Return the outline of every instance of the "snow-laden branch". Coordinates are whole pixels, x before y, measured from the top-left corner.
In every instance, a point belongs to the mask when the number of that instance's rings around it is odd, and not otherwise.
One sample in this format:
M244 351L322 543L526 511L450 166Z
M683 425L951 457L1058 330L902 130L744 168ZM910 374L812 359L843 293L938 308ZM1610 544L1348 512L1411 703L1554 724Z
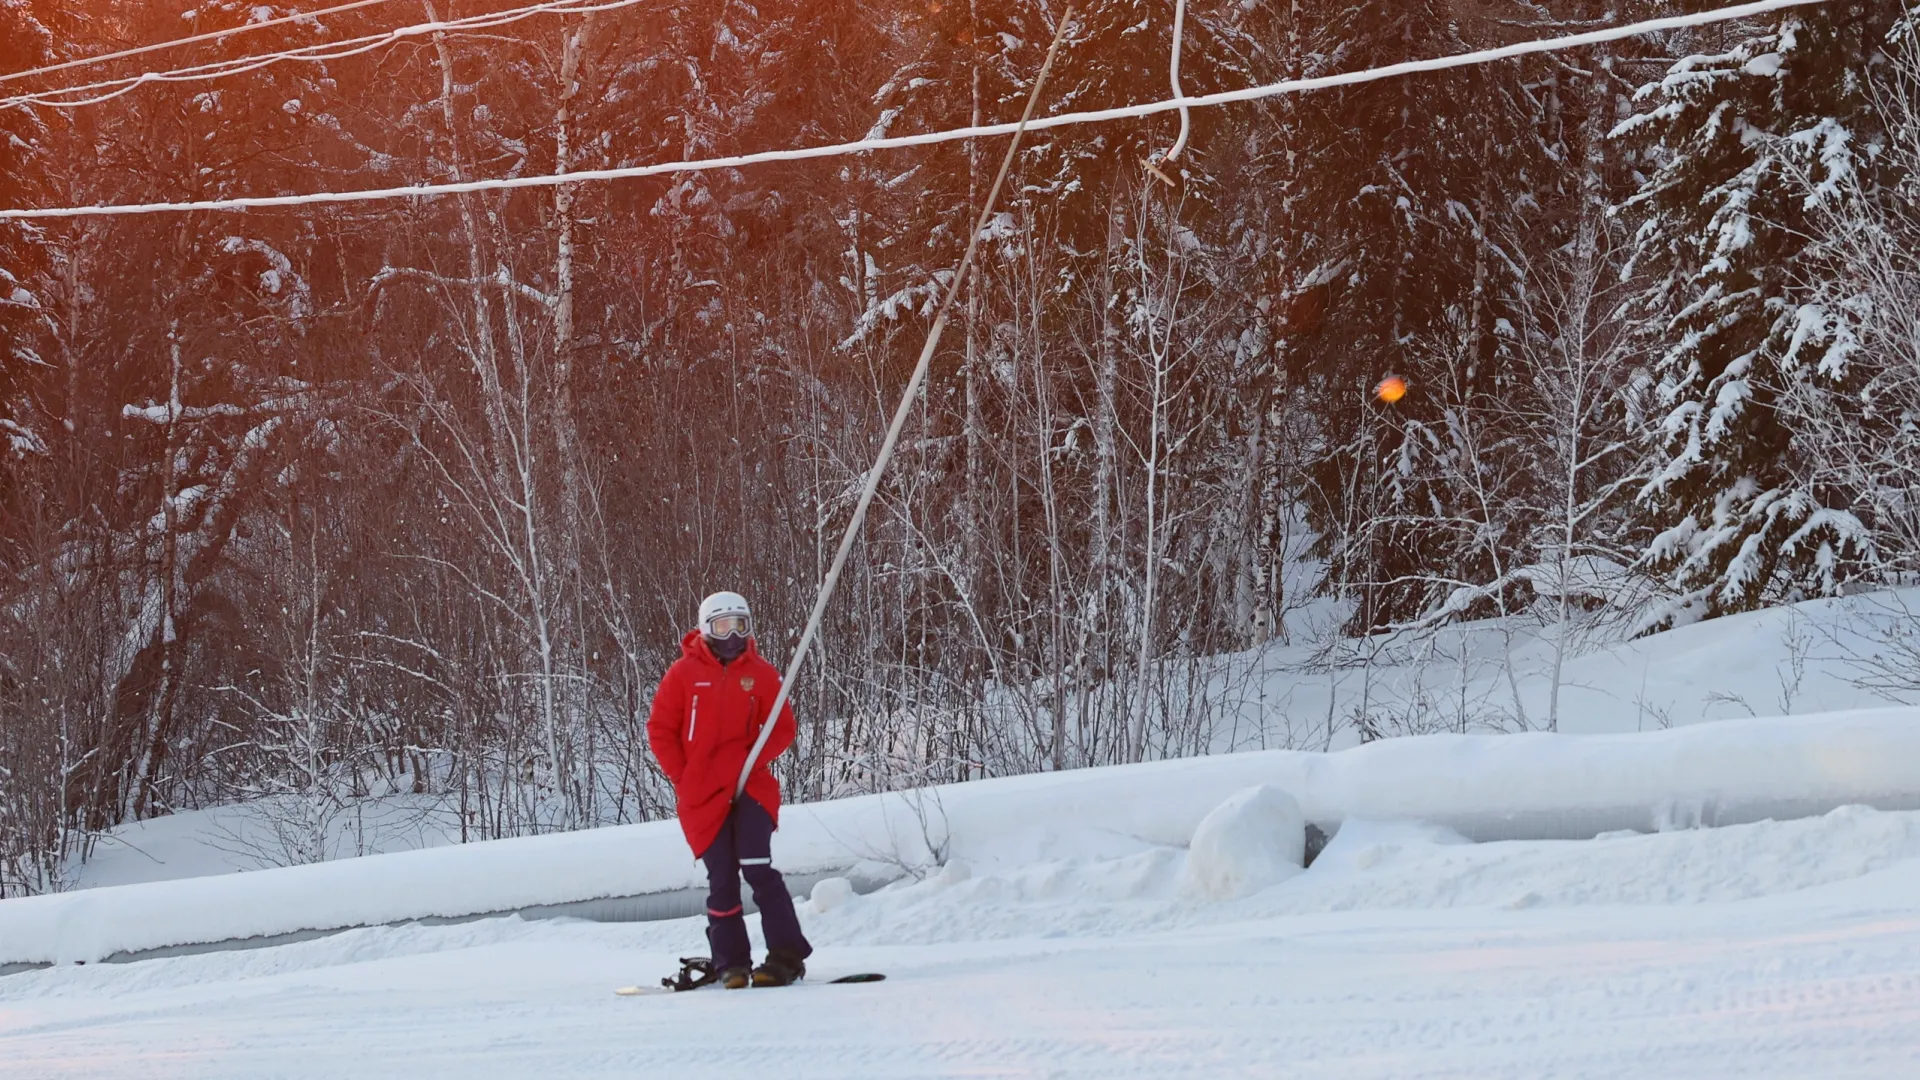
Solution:
M449 276L415 268L389 266L382 269L371 278L370 285L377 290L393 282L410 281L432 286L470 290L476 287L491 287L514 293L550 311L558 305L558 298L502 273L477 279Z

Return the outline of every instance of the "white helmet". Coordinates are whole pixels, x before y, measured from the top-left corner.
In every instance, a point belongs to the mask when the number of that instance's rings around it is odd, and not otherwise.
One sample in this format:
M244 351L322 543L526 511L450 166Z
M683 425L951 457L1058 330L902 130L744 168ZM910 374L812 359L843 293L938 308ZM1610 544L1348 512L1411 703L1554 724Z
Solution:
M699 607L699 630L709 638L722 639L737 636L744 637L750 635L752 629L750 609L745 597L733 592L717 592L705 598Z

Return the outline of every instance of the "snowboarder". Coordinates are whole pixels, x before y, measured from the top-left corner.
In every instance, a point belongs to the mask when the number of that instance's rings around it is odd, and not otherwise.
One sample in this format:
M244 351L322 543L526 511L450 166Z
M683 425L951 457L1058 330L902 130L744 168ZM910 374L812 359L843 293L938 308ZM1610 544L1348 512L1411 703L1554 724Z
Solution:
M777 826L781 792L768 764L795 740L796 724L790 704L776 720L768 716L781 683L779 672L759 655L752 636L752 617L746 598L730 591L709 595L699 606L699 627L682 637L682 655L665 674L654 699L648 726L649 743L675 791L678 817L689 845L708 870L708 934L717 981L727 988L788 985L805 976L805 959L811 954L782 875L771 866L770 837ZM754 968L742 905L743 876L759 908L768 954L764 963ZM739 798L734 798L737 779L764 723L775 727Z

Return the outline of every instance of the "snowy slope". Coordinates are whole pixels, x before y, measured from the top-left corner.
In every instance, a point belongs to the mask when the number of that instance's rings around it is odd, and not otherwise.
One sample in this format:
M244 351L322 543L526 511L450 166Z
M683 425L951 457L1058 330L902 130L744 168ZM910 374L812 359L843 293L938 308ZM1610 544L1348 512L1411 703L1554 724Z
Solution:
M788 808L774 852L790 873L857 870L884 879L937 861L1009 858L1030 864L1056 856L1179 850L1208 811L1239 788L1273 783L1296 797L1308 819L1332 829L1347 818L1427 821L1475 839L1589 837L1611 830L1659 830L1815 814L1856 802L1894 809L1920 808L1920 710L1892 709L1825 716L1730 722L1631 736L1435 736L1390 740L1332 754L1269 751L981 781L901 796L873 796ZM274 870L0 901L0 964L95 961L123 952L431 918L457 918L567 902L696 888L702 879L673 822L658 823L410 852Z
M613 925L502 919L459 926L371 928L286 948L40 971L0 979L0 1060L8 1077L262 1078L727 1077L1135 1077L1498 1078L1577 1077L1904 1078L1920 1068L1920 814L1847 809L1811 820L1572 842L1528 841L1469 845L1433 826L1351 824L1310 871L1237 903L1196 902L1177 893L1182 851L1151 845L1051 855L1011 844L921 882L800 912L817 946L815 974L885 969L886 984L622 999L611 988L666 972L701 940L699 921Z
M1734 615L1621 642L1596 634L1571 642L1561 679L1559 730L1571 733L1636 732L1724 719L1830 712L1920 702L1919 588L1800 603ZM1554 657L1553 630L1530 618L1466 622L1425 634L1384 635L1368 641L1342 640L1331 665L1324 643L1340 614L1331 601L1321 601L1290 619L1294 642L1209 661L1209 692L1226 712L1210 743L1218 751L1290 746L1340 748L1360 740L1354 718L1364 710L1384 733L1546 727Z

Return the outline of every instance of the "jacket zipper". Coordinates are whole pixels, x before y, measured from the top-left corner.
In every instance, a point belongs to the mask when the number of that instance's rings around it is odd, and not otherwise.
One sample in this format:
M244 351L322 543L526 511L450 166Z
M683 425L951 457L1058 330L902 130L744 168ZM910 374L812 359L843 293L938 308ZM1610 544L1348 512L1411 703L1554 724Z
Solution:
M690 721L688 734L687 738L688 742L692 742L697 726L697 718L698 696L694 695L692 699L692 704L690 712Z

